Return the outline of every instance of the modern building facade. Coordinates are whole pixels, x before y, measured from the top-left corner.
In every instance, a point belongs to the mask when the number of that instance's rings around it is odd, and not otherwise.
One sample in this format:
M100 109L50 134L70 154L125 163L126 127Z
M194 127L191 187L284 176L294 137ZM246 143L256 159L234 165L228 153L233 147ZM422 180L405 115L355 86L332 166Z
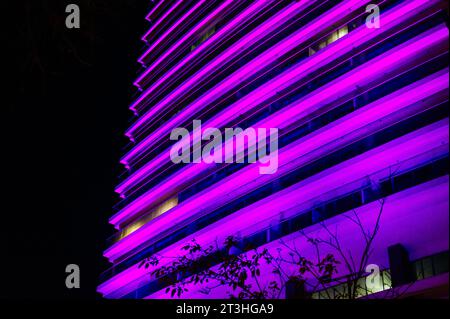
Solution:
M126 168L126 174L116 190L122 199L109 221L117 230L103 255L113 264L102 276L98 290L105 298L170 298L165 292L166 286L150 274L152 269L138 266L142 260L155 255L176 256L184 252L179 248L192 239L203 245L222 242L229 236L235 236L243 243L275 251L280 247L280 241L295 243L310 258L314 252L303 235L318 236L324 222L338 230L344 247L357 253L364 243L358 228L345 215L356 211L362 222L369 226L375 224L383 201L383 209L369 262L378 265L384 274L382 291L412 283L409 296L448 297L441 287L448 287L449 205L448 178L449 132L448 111L449 82L448 55L448 3L444 0L345 0L339 1L285 0L155 0L147 17L151 27L142 37L146 47L139 60L143 68L134 83L139 92L130 107L136 116L126 133L131 143L121 162ZM201 120L203 127L226 128L270 127L278 129L278 168L274 174L261 174L256 163L173 163L169 153L175 142L169 138L173 128L181 127L191 130L193 120ZM213 294L206 295L200 284L190 288L184 298L227 298L227 287L217 288ZM369 4L377 5L380 11L379 28L373 15L377 9L366 11ZM412 269L414 275L404 277L406 269ZM260 276L271 276L269 269ZM338 273L346 275L343 267Z

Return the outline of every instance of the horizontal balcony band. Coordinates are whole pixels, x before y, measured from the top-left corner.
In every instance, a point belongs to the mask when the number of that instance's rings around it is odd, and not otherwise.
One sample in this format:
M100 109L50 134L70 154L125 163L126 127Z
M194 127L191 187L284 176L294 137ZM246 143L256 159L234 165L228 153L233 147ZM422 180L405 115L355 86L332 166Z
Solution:
M160 78L148 88L145 90L145 99L149 96L160 86L168 80L168 78L172 77L184 68L190 65L194 59L196 59L203 54L212 50L219 44L222 39L237 31L239 27L253 17L265 7L269 5L274 1L260 0L246 9L235 18L233 19L226 25L214 34L193 51L185 57L174 67ZM147 82L147 76L151 71L157 67L156 63L152 65L138 77L134 83L138 88L142 88L144 82ZM139 106L144 101L140 99L140 103L133 103L129 108L135 112L139 111Z
M417 131L417 132L406 135L398 140L403 141L401 144L409 145L409 139L422 143L426 143L419 138L414 138L419 134L423 134L423 136L429 138L429 145L422 148L421 150L431 150L437 147L436 145L444 145L443 149L439 151L439 155L448 153L448 133L443 129L448 129L448 120L443 120L434 125ZM146 230L152 229L150 224L149 226L141 228L142 230L134 232L106 250L103 255L113 262L121 256L150 238L153 234ZM387 157L383 160L380 159L381 163L388 161L397 154L403 154L402 152L410 151L406 146L404 151L399 150L398 147L394 147L394 150L390 151L386 149L395 144L396 141L388 143L380 149L386 148L383 153ZM281 193L287 193L294 190L290 187L280 192ZM381 148L379 147L374 150L367 152L367 154L372 154ZM318 176L322 176L330 172L327 170L322 173L318 174ZM340 164L335 167L341 167L345 164ZM263 201L270 201L269 199L264 199ZM435 136L427 131L429 131L435 134ZM367 168L367 172L369 172L369 165ZM433 144L433 141L439 144ZM271 198L272 198L273 195L266 198ZM276 206L272 207L276 210ZM160 217L164 218L164 214ZM361 159L361 156L356 157ZM356 171L351 174L356 174ZM274 205L278 203L271 203ZM360 166L359 169L363 170Z
M162 137L171 129L181 124L187 117L191 117L234 88L240 83L251 77L257 70L262 69L276 62L285 54L304 43L319 33L333 26L336 22L353 13L353 11L369 1L364 0L350 0L345 3L315 20L267 50L221 82L187 107L175 117L147 137L138 144L120 160L122 164L127 165L136 157ZM158 110L169 106L172 101L180 96L200 79L210 72L211 64L197 73L181 86L174 91L167 97L147 112L135 122L125 134L132 139L134 133L150 120L155 109ZM266 23L252 34L266 33L272 30L271 26ZM235 52L230 49L221 58L225 60L228 59L227 55L231 53L238 55L239 51ZM300 4L304 3L299 1L297 9L301 10ZM245 41L254 40L245 38Z
M328 103L336 100L336 93L345 91L350 92L363 88L365 84L364 79L371 83L379 77L384 76L383 72L389 69L386 63L386 68L383 67L384 59L390 56L393 67L390 71L403 68L403 64L411 64L414 60L402 59L396 59L397 54L395 48L379 57L377 61L371 61L365 64L353 71L335 80L325 87L313 92L300 100L299 102L294 104L310 105L312 107L319 105L325 101L317 101L314 97L318 94L327 99ZM299 112L294 109L292 113L283 109L274 114L270 118L274 119L287 115L293 118ZM117 222L130 212L124 213L128 208L126 208L114 216L110 221L115 225L119 225L113 221ZM400 51L408 53L408 48L414 47L421 51L421 49L415 45L415 39L409 41L409 44ZM143 168L155 167L159 164L158 161L153 161ZM267 126L270 127L277 127L281 129L289 127L282 120L279 126ZM158 156L158 158L165 161L169 160L169 153ZM360 80L359 86L354 86L355 78ZM411 52L413 59L418 58L418 56ZM196 165L196 171L200 172L199 165ZM422 38L422 43L426 42L428 38L426 36L424 41ZM446 38L445 34L441 34L442 39ZM370 67L375 64L375 68ZM289 110L293 108L288 106ZM258 124L259 127L265 127ZM182 170L188 170L189 167ZM138 206L136 201L134 205ZM376 69L380 66L382 68ZM342 83L347 84L343 86ZM300 116L297 120L302 118ZM441 32L445 31L441 29ZM118 218L121 214L121 218ZM429 44L432 45L431 41Z
M427 162L448 153L448 120L443 120L402 137L324 171L242 209L207 227L186 238L181 242L168 247L158 254L163 255L177 255L181 246L193 237L201 244L205 244L223 236L228 236L237 232L244 236L244 232L250 234L280 217L280 213L283 213L283 218L288 218L290 214L304 210L315 202L334 198L359 188L363 184L388 178L394 172L407 171L421 163ZM148 275L147 270L140 269L135 265L117 275L101 285L98 291L105 293L118 289L125 283L131 282L145 274ZM104 253L114 259L111 249ZM115 253L120 253L115 246ZM260 221L256 225L255 221Z
M146 16L145 18L146 20L151 22L153 19L153 17L157 14L158 10L160 10L167 1L165 0L159 0L157 4L155 5L154 6ZM154 0L153 2L155 2Z
M448 250L448 239L445 225L448 225L448 215L449 199L446 189L449 185L447 176L390 196L386 198L379 224L379 232L376 237L369 263L378 265L382 270L389 267L388 255L386 251L387 247L400 243L409 248L411 260L416 260ZM363 253L365 242L358 226L346 216L353 217L353 212L349 211L331 218L325 222L329 229L337 229L341 246L351 249L354 260L359 260L358 254ZM272 255L278 255L278 250L281 242L301 250L302 256L309 260L314 260L317 256L313 245L309 244L306 237L328 239L322 226L314 225L303 230L305 236L298 232L270 242L258 248L260 251L267 248ZM369 229L374 229L381 207L380 203L377 201L360 207L356 211L362 224ZM202 288L201 284L187 286L189 292L182 296L187 299L196 298L211 298L212 296L199 293ZM260 278L269 279L273 274L273 268L262 265ZM164 288L147 296L148 299L167 298ZM224 287L224 289L214 289L214 298L225 296L230 287ZM336 265L339 276L348 274L345 264ZM321 255L337 253L331 247L322 247ZM296 273L295 265L287 265L282 269L287 273ZM287 261L290 257L286 249L282 249L283 256ZM315 280L308 277L309 282Z
M447 98L448 84L448 70L433 75L400 90L364 107L285 147L279 151L279 166L276 174L268 175L260 175L258 169L255 164L246 167L222 180L219 185L215 184L197 194L174 208L159 218L150 222L138 230L153 234L155 239L161 235L166 236L169 228L173 232L189 224L193 219L206 214L256 189L261 186L281 177L293 170L316 160L336 150L352 143L413 115L422 112L433 105L444 102ZM155 190L149 194L148 202L162 196L168 192L177 186L168 184L166 188ZM183 180L188 177L180 176Z

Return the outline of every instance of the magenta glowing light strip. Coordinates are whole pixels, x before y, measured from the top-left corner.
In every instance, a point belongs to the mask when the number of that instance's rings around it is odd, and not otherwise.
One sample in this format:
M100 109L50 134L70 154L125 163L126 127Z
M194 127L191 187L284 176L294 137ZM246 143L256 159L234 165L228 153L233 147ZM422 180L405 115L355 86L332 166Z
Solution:
M223 180L219 186L214 185L179 205L160 218L148 223L153 225L149 233L156 234L167 227L176 224L200 211L205 211L213 201L214 206L220 205L222 196L227 195L225 200L230 200L234 197L230 189L236 189L239 194L260 185L276 177L277 178L293 167L288 165L292 158L302 162L302 157L319 148L324 152L328 149L327 144L332 142L331 138L341 136L340 143L346 142L344 135L356 130L364 125L368 125L368 121L381 121L377 124L382 125L381 118L392 112L399 112L399 110L444 90L448 89L448 69L417 82L363 108L363 112L357 116L352 113L346 117L343 123L339 121L284 148L279 155L280 166L276 175L266 175L260 176L256 167L252 165L238 172ZM179 186L190 180L195 179L205 166L199 168L190 166L183 171L147 192L142 199L138 200L148 205L176 191ZM295 165L301 165L298 161ZM355 133L351 136L355 138Z
M163 250L160 255L175 256L181 253L180 247L193 237L201 245L212 242L220 236L234 234L243 230L254 232L255 228L264 229L265 225L255 224L255 221L266 221L267 224L281 212L288 213L292 208L291 215L296 213L295 207L302 202L313 202L318 196L322 196L342 187L342 180L346 180L350 185L353 180L353 188L357 189L361 187L361 180L375 174L378 180L389 176L392 167L401 167L402 171L406 171L422 162L427 161L448 153L448 119L433 124L402 137L324 171L238 211L216 223L205 228L175 244ZM107 281L99 287L99 291L104 294L108 294L121 287L144 275L148 275L148 270L138 268L136 264ZM110 255L113 245L105 256Z
M220 13L228 8L232 4L233 0L227 0L216 9L206 18L202 22L198 24L187 33L179 40L167 51L144 72L147 73L152 70L171 54L180 46L184 43L190 38L201 30L201 28L205 26L212 21L212 18L216 18ZM145 60L158 45L168 36L173 33L176 28L185 20L206 3L206 0L200 0L187 12L161 36L159 38L156 42L152 44L149 48L137 61L145 65Z
M448 34L448 30L444 25L440 25L389 51L335 80L320 89L313 92L290 106L288 106L264 120L255 125L255 127L278 127L280 130L297 120L319 108L332 98L336 98L354 91L363 86L365 82L372 83L385 76L385 73L390 72L416 60L422 55L428 53L433 47L447 45ZM120 222L134 215L146 206L145 194L113 216L109 221L117 227ZM207 164L195 164L195 172L201 172ZM157 165L157 160L149 163ZM163 158L162 154L158 159Z
M147 40L150 36L153 31L173 12L179 5L183 3L183 0L179 0L168 10L164 13L164 15L160 17L142 37L141 40L147 42Z
M165 1L166 0L160 0L158 4L155 5L147 15L145 18L147 21L151 21L152 20L151 18L152 16L159 8Z
M332 151L366 135L371 132L362 129L370 125L373 131L380 129L380 125L386 125L384 118L397 114L390 122L396 121L405 116L405 112L400 111L437 93L448 91L448 69L433 75L389 95L329 125L283 148L279 155L280 166L277 173L273 175L260 175L257 167L253 165L249 166L222 180L220 185L213 185L165 213L163 217L153 220L135 232L145 232L147 240L169 228L199 214L215 209L228 202L265 184L306 163L314 160L326 153ZM427 105L421 105L419 109L413 111L418 112L428 107ZM150 196L155 197L159 196L159 192L152 191ZM124 237L124 242L129 237Z
M301 2L293 4L265 22L255 30L242 38L236 43L222 53L211 62L195 74L186 82L178 88L157 105L151 109L144 115L147 120L153 116L163 110L164 107L188 90L201 79L207 76L231 58L237 55L248 46L253 44L281 25L285 23L286 20L292 18L302 10L306 5L314 1L301 1ZM153 89L149 87L130 107L130 109L135 111L136 109ZM132 138L133 127L137 125L142 120L138 120L126 133L126 136ZM149 68L135 81L139 83L152 70ZM230 24L223 28L223 32L229 32L234 25ZM214 41L221 35L217 35L213 35ZM154 64L150 67L154 68L158 65Z
M147 95L151 94L154 90L181 69L190 63L194 58L199 56L204 51L210 50L213 45L228 34L236 30L236 28L249 18L258 12L264 7L271 3L273 1L259 0L252 5L227 24L226 26L222 28L193 51L191 52L179 63L162 77L157 80L157 82L147 89L145 94ZM144 72L134 83L134 85L140 88L141 84L148 72ZM129 109L136 111L134 104Z
M361 44L357 41L360 39L367 41L380 33L363 27L354 31L344 38L330 46L320 51L304 62L299 64L296 68L288 71L276 78L278 81L272 81L262 86L227 109L206 124L207 126L216 127L220 127L225 121L236 117L240 110L244 109L248 110L250 104L257 100L265 97L269 98L273 93L280 89L280 85L286 87L292 79L293 73L297 78L299 73L305 76L316 68L327 59L333 58L333 54L339 53L339 56ZM169 150L168 150L141 168L119 185L115 190L123 197L125 191L134 184L149 175L163 163L167 161ZM410 17L409 13L417 13L417 7L425 2L430 6L431 2L423 1L414 1L409 4L391 12L384 13L384 26L381 30L388 30L391 22L395 24L403 22L402 20ZM263 93L259 93L261 89ZM339 57L336 54L335 58Z
M253 75L255 71L272 63L285 53L298 46L310 38L315 34L335 23L337 18L342 18L343 15L349 14L353 11L369 1L370 0L353 0L341 5L302 28L289 37L283 40L273 47L263 53L213 88L193 103L188 106L170 121L166 123L144 139L122 158L121 163L128 165L131 159L135 157L152 145L160 138L168 133L173 128L178 126L185 120L233 88L240 83ZM152 109L144 115L127 131L126 135L131 137L135 131L151 118ZM164 104L168 104L168 100L174 95L170 95L169 97L155 107L162 108Z

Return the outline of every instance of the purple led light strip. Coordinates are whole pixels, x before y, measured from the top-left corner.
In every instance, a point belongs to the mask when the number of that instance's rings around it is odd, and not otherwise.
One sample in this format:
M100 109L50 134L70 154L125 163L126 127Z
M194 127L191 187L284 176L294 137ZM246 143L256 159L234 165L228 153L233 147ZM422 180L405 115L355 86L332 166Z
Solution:
M335 23L337 18L341 18L370 0L353 0L341 5L334 10L330 10L326 15L322 16L266 51L213 88L193 103L188 106L176 116L148 136L123 157L121 163L127 166L130 160L155 143L158 139L167 134L173 128L181 124L185 120L205 107L227 92L253 75L255 71L266 66L275 61L282 55L304 42L315 34ZM152 114L152 109L144 115L127 131L126 135L131 137L134 132L149 119L149 114ZM166 104L172 95L154 107L161 108ZM174 92L178 92L180 88Z
M151 21L152 20L151 17L165 1L166 0L160 0L158 4L152 8L152 9L148 14L145 19L148 21Z
M330 59L336 58L360 44L359 39L363 42L367 41L394 26L401 23L420 10L416 9L425 3L427 8L433 2L421 0L417 0L399 8L395 8L384 15L384 27L376 32L366 28L364 26L350 33L347 37L320 51L304 62L300 63L294 68L287 71L270 82L262 86L247 96L237 102L206 124L212 127L219 127L229 120L236 117L240 110L244 109L249 109L257 99L261 100L265 98L267 99L283 87L287 87L290 81L294 80L300 74L304 76L318 68L323 63ZM169 157L169 149L141 168L117 187L116 191L123 196L125 191L134 184L153 173L162 163L167 161Z
M269 221L282 211L295 214L297 206L302 202L313 202L317 196L321 196L342 187L342 180L351 181L354 189L361 188L361 180L367 180L367 176L376 175L374 179L379 180L390 176L392 167L400 167L403 172L419 164L448 153L448 120L443 120L388 143L350 160L340 164L253 204L226 217L219 222L197 232L177 243L163 250L160 255L175 256L181 253L180 247L192 238L196 238L197 242L202 245L214 241L218 236L234 234L240 230L247 229L249 225L255 225L254 221ZM106 294L144 275L148 275L148 270L140 269L135 265L117 275L101 285L98 290ZM349 192L350 188L344 191ZM249 229L250 232L256 229ZM259 229L261 225L256 225Z
M183 3L183 0L179 0L168 10L164 13L164 15L159 18L151 27L142 37L141 40L147 42L147 40L150 36L153 31L173 12L179 5Z
M145 232L147 241L161 232L176 225L184 226L183 221L190 223L190 219L193 215L197 218L207 212L217 208L224 204L269 182L302 165L313 161L327 152L333 151L365 136L405 117L428 108L423 102L428 97L448 90L448 69L439 72L387 96L311 134L283 148L279 155L280 166L276 175L260 175L257 167L253 165L249 166L222 180L218 186L215 184L165 213L163 217L152 221L135 232ZM422 102L418 107L404 110L417 102ZM153 198L159 196L158 192L149 192Z

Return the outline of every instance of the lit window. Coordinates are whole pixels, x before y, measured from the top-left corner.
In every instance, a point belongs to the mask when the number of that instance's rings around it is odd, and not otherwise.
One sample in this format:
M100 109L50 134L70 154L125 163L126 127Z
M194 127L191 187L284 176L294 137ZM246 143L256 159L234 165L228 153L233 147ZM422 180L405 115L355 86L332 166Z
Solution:
M341 38L348 34L348 26L344 26L330 34L325 40L321 42L317 45L309 48L309 54L310 56L314 54L318 51L322 49Z
M122 230L120 235L118 239L119 240L127 236L135 231L144 225L151 220L161 215L174 207L178 205L178 197L176 196L164 202L158 206L150 212L144 217L137 221L129 225Z

